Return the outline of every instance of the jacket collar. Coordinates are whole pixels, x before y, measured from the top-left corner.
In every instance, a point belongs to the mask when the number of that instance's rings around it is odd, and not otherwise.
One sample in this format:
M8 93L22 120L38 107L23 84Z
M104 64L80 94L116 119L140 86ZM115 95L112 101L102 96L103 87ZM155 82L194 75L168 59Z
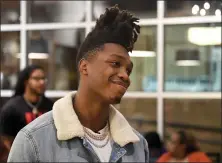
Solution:
M73 108L73 105L72 100L75 94L74 92L69 93L69 94L55 102L53 108L52 113L53 111L53 117L56 129L57 129L57 136L58 140L68 140L77 137L83 138L84 136L84 132L83 127L78 118ZM113 140L122 147L129 143L134 143L139 141L139 138L135 133L132 128L122 114L116 109L111 105L110 104L109 122L111 135Z

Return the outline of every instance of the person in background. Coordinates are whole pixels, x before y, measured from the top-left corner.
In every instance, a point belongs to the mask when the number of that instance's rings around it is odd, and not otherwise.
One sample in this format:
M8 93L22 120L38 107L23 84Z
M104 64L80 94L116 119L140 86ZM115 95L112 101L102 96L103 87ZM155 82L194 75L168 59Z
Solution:
M11 147L13 141L18 132L25 126L39 116L46 112L51 111L53 104L53 102L44 96L44 94L46 87L46 77L43 68L37 65L31 65L22 70L19 74L15 89L14 94L6 103L1 109L0 118L0 134L3 146L9 151Z
M168 152L162 155L157 161L158 162L185 162L189 163L193 162L210 163L212 162L208 156L205 153L201 152L197 144L196 140L193 135L186 133L188 132L182 131L178 131L172 133L168 142L167 147Z
M163 142L162 142L158 133L154 131L150 132L148 132L144 134L144 136L147 141L148 142L149 142L150 161L153 162L155 162L165 151L164 147L163 146Z
M56 101L53 107L53 110L41 116L21 130L16 137L9 155L8 162L149 162L149 153L147 143L143 136L133 129L124 117L112 104L119 104L122 98L130 84L130 76L133 66L129 53L132 50L140 31L140 27L137 23L139 19L135 17L128 11L119 9L117 5L106 10L97 21L95 27L86 37L79 50L77 57L77 71L79 74L79 83L77 92L71 92L64 97Z
M0 85L1 89L10 89L10 82L8 76L4 71L5 71L5 53L4 55L2 51L1 50L0 63Z
M7 162L8 152L9 152L5 145L4 145L2 140L0 136L0 162Z

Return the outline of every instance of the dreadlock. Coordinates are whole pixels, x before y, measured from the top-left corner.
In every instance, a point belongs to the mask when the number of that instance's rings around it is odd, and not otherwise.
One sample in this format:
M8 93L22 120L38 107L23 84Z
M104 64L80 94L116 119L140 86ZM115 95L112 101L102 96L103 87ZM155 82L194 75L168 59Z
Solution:
M15 91L13 97L21 95L23 95L25 91L25 81L27 81L30 77L33 71L37 69L39 69L43 70L43 68L41 66L37 65L31 65L29 66L28 66L21 71L18 75L17 82L15 86Z
M99 51L105 43L114 43L122 45L128 52L132 51L134 44L136 41L140 32L140 26L135 23L139 21L139 19L135 17L129 12L126 10L120 10L116 4L115 6L110 8L106 8L106 9L105 13L101 15L99 19L97 21L95 27L87 36L85 40L82 44L79 50L76 61L77 68L77 72L78 70L79 61L84 58L84 59L88 59L89 55L92 55Z

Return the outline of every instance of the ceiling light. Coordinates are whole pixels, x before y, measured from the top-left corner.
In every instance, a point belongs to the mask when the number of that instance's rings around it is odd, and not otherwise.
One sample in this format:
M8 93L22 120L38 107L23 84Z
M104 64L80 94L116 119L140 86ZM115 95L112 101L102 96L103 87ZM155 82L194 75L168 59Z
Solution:
M204 3L204 7L206 10L210 9L210 4L207 2Z
M28 58L31 59L47 59L48 57L48 53L29 53Z
M219 9L218 8L215 12L216 17L217 16L221 16L221 10Z
M8 13L7 11L7 16L8 20L14 22L18 20L19 16L17 12L13 11L9 11Z
M187 60L183 60L181 61L177 61L176 64L178 66L199 66L200 64L200 62L198 61Z
M206 12L203 8L202 10L201 8L200 13L201 16L205 16L206 14Z
M213 45L221 45L221 27L192 27L188 29L188 41L192 43L200 46Z
M154 51L133 51L131 52L133 53L129 52L130 57L155 57L155 55L156 55Z
M29 53L28 56L29 59L48 59L49 54L47 53ZM18 53L17 58L20 58L20 53Z
M196 15L197 14L199 10L199 6L198 5L194 5L192 8L192 14Z
M186 49L181 49L183 50L178 50L176 53L176 65L179 66L196 66L200 65L199 51L198 50Z

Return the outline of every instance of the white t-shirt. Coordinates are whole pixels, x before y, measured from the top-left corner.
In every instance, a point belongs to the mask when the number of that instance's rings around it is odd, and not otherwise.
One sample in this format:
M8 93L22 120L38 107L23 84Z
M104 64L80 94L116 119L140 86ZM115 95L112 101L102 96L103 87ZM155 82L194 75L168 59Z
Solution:
M101 162L109 162L110 157L112 150L112 142L110 134L110 132L107 137L103 140L97 140L90 138L92 137L87 136L87 137L86 141L87 140L88 141L99 158ZM93 132L91 129L87 128L86 129L92 134L96 136L101 135L107 131L105 130L109 128L104 127L106 128L104 128L97 133ZM103 147L101 148L96 147L95 145L90 142L91 141L96 144L98 145L102 145L106 143L107 139L109 139L108 143ZM91 139L90 140L89 142L87 139Z

